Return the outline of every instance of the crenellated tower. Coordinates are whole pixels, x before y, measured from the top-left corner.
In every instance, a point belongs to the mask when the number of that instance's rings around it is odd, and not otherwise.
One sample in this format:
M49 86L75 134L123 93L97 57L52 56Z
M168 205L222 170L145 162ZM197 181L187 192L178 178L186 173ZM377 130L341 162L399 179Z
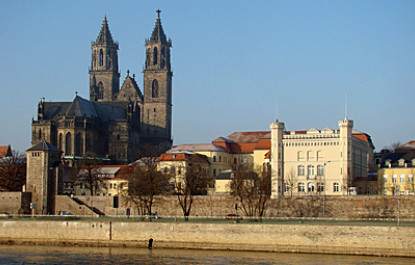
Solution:
M142 133L146 139L154 144L161 144L166 143L171 145L172 102L172 78L170 50L172 43L170 39L167 39L162 27L160 17L160 10L157 10L157 19L151 37L145 41L146 51L146 56L145 67L143 71L144 75L144 108L142 112Z
M103 24L98 37L96 41L92 43L91 47L92 51L90 72L89 70L90 78L90 100L95 102L100 101L111 101L115 99L115 97L119 91L119 81L120 75L118 69L118 52L119 46L117 42L114 42L110 32L106 17L104 16Z

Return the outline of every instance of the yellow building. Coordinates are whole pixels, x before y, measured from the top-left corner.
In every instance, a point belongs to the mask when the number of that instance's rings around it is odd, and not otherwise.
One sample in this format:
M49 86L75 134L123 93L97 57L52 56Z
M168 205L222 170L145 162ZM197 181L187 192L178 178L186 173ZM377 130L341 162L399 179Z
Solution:
M173 175L171 182L177 187L185 184L184 178L186 173L188 169L192 164L197 163L201 168L202 174L209 177L209 170L210 164L208 158L204 155L202 155L190 152L177 152L175 153L168 153L162 154L159 158L158 165L158 169L162 172ZM206 187L206 191L209 189ZM214 184L209 184L212 186Z
M284 123L278 121L271 123L271 147L272 195L273 199L285 195L308 195L317 194L334 195L357 194L359 189L356 185L356 180L368 179L368 172L373 166L373 152L374 148L370 136L366 134L353 129L353 121L346 119L339 121L339 129L331 129L327 128L320 130L313 128L306 131L286 131Z
M414 190L415 186L414 182L415 166L415 152L409 153L393 153L385 154L382 158L378 171L378 175L379 195L414 195Z

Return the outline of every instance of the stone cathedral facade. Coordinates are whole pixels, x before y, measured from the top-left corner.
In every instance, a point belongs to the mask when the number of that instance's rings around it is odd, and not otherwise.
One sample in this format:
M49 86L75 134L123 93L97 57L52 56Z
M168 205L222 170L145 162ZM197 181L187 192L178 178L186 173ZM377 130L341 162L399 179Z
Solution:
M171 134L172 114L172 78L170 50L172 46L171 40L167 39L162 27L160 17L160 11L158 10L157 20L150 38L145 41L146 51L146 58L143 73L143 93L139 88L135 76L130 76L128 71L120 89L120 76L118 62L118 56L119 44L114 41L110 32L107 20L105 15L97 40L92 43L91 65L89 70L90 80L90 96L89 101L77 95L72 102L47 102L43 99L39 102L37 120L33 119L32 124L32 139L31 144L35 145L45 140L63 151L64 158L69 159L84 156L91 153L109 158L120 163L129 162L136 158L138 153L148 146L160 152L167 150L172 146Z

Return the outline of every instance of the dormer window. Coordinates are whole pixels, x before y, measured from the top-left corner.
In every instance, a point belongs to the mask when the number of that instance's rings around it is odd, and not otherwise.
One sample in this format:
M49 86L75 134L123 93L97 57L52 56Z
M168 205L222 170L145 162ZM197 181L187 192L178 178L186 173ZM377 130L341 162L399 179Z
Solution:
M405 164L405 160L403 159L399 159L399 161L398 162L400 167L403 167Z
M385 162L385 167L391 167L391 160L389 159L388 158Z

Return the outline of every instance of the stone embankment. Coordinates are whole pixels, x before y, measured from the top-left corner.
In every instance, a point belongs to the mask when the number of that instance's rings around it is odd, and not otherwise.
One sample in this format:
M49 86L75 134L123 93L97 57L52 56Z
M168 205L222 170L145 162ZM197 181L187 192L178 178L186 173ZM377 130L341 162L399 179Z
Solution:
M289 224L285 225L277 224L252 224L230 223L223 224L201 223L137 222L47 221L24 221L2 220L0 224L0 243L73 245L108 246L147 247L149 240L153 238L153 248L172 248L218 250L258 251L277 252L306 253L358 255L392 256L415 257L415 227L365 226L356 226Z

